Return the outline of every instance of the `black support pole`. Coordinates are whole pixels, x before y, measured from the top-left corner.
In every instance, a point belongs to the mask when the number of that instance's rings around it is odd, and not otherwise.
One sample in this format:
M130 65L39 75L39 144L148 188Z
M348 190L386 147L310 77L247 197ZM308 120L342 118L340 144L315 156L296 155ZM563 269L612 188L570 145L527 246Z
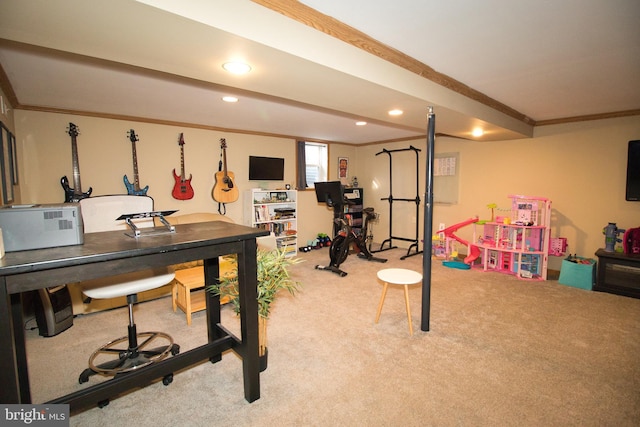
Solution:
M429 331L430 325L431 270L433 222L433 186L434 164L435 130L435 115L433 112L433 107L429 107L427 133L426 186L424 222L423 269L422 296L421 327L421 331Z

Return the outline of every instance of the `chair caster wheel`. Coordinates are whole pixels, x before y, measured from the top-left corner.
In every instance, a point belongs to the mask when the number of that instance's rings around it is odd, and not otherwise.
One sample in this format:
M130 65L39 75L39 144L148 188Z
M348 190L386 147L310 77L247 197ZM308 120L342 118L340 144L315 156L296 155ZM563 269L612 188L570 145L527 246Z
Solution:
M105 399L105 400L98 402L98 406L99 408L103 408L107 406L109 403L109 399Z
M178 354L179 354L180 350L180 346L178 344L174 344L171 349L171 354L174 356Z
M89 369L86 369L80 374L79 379L79 384L81 384L85 383L89 381L89 377L93 374L93 371Z
M173 382L173 374L168 374L163 378L162 383L166 386L167 386Z

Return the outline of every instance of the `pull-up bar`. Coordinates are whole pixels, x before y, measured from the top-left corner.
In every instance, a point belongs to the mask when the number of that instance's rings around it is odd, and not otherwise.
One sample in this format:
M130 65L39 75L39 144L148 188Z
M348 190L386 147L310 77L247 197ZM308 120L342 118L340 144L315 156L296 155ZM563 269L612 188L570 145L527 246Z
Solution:
M419 208L420 204L419 189L419 176L418 171L419 161L418 154L421 150L412 146L408 148L390 150L384 149L375 155L386 154L389 156L389 189L390 193L388 197L380 199L389 201L389 238L383 241L379 250L374 252L378 252L395 248L398 246L393 246L393 239L410 242L412 242L408 249L407 254L400 259L403 259L423 252L418 249L419 237ZM392 193L393 185L393 172L392 168L393 164L392 153L405 152L410 151L415 152L416 162L416 194L415 198L394 198ZM416 205L416 221L415 238L411 238L394 236L392 231L393 217L393 203L397 201L402 202L414 202ZM415 248L415 253L411 253L412 248ZM386 243L390 247L385 248Z

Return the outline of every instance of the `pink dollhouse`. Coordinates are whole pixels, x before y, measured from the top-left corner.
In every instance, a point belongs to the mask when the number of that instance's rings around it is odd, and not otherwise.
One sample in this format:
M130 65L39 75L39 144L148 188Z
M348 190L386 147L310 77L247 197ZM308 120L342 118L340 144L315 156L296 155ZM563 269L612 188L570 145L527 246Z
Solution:
M480 249L481 265L485 271L493 271L516 275L517 277L527 279L546 280L550 240L550 230L549 226L551 205L551 201L545 198L516 195L510 195L511 203L511 217L497 217L495 222L485 222L482 226L482 235L477 238L477 230L474 230L474 238L477 242L476 246Z

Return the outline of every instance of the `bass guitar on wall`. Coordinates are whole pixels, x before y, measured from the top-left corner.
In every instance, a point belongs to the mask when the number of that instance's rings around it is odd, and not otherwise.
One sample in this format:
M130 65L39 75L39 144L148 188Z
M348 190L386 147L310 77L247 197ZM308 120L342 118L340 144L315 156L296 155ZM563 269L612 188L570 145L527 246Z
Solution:
M139 182L138 169L137 162L136 143L139 139L134 130L135 129L130 129L129 134L129 138L132 144L133 167L134 179L133 183L131 183L126 175L124 175L123 179L128 195L146 195L149 188L148 185L141 189Z
M66 175L62 177L60 181L65 193L65 203L74 202L78 202L82 199L90 197L92 190L91 186L88 191L83 193L81 187L79 165L77 147L77 137L79 133L78 127L74 124L70 122L69 124L68 133L71 137L72 151L72 160L73 172L74 188L69 187L69 181Z
M239 193L234 181L235 177L233 173L227 170L226 153L226 139L221 137L220 142L222 154L222 166L220 171L215 174L215 183L212 192L213 199L219 203L230 203L235 201L238 199Z
M193 198L194 192L191 183L192 176L191 173L188 179L185 178L184 155L184 149L185 141L184 143L183 133L180 133L179 143L181 154L181 172L180 176L177 175L174 167L173 174L175 181L174 187L172 192L172 196L176 199L181 200L187 200Z

